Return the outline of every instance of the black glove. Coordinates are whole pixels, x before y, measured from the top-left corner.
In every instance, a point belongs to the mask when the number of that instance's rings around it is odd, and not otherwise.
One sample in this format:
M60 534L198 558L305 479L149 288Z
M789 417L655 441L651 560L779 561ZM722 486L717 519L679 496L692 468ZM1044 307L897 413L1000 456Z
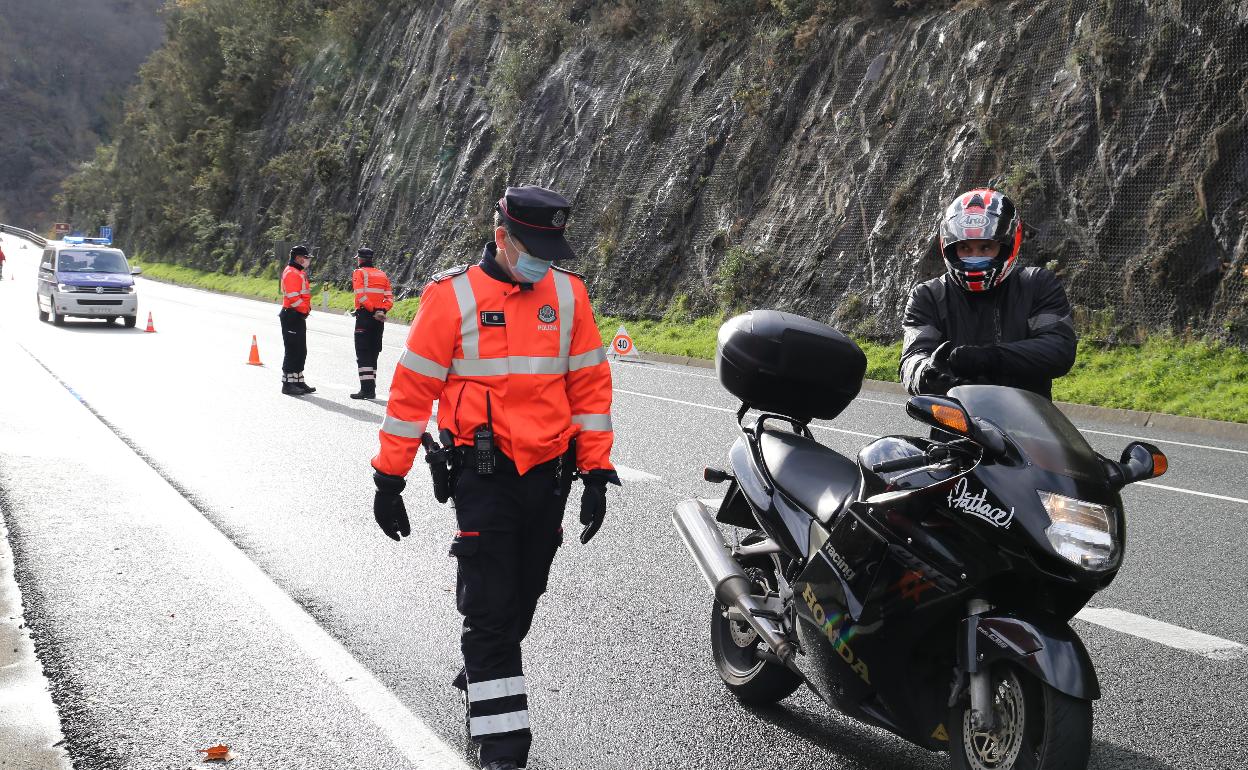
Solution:
M918 380L919 392L926 395L944 395L953 387L962 383L956 378L942 370L930 361L923 363Z
M606 511L606 484L612 483L618 486L622 485L617 473L613 470L595 469L580 475L585 485L581 500L580 521L585 527L580 537L581 544L586 544L592 539L602 525Z
M401 495L406 483L404 478L375 471L374 478L377 489L374 500L374 516L379 526L386 535L396 541L400 541L401 536L407 536L411 534L410 524Z
M989 345L984 346L963 345L953 348L949 355L949 366L953 373L962 378L975 379L983 377L990 378L996 373L1000 362L1000 351L995 346Z

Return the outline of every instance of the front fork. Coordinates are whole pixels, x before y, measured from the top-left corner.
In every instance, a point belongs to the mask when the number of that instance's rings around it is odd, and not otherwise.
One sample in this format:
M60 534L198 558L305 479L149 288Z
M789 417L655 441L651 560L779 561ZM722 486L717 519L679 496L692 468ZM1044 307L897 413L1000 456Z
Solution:
M991 687L990 666L984 664L984 655L978 652L978 618L992 609L992 605L981 599L971 599L967 605L968 616L963 627L966 632L964 638L960 639L960 655L964 668L968 673L972 712L971 716L972 728L981 731L989 731L995 728L995 715L991 700Z

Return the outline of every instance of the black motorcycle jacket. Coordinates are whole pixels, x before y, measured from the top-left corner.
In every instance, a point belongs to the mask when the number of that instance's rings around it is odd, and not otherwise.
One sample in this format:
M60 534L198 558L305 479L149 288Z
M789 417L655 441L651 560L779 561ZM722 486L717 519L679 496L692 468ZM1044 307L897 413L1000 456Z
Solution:
M910 293L903 319L904 342L900 366L900 379L910 394L920 394L920 377L932 354L941 343L949 340L955 345L994 346L1000 353L996 374L981 382L1025 389L1052 399L1052 380L1067 373L1074 365L1077 342L1069 302L1056 274L1039 267L1023 267L991 291L980 293L965 292L945 274L918 285Z

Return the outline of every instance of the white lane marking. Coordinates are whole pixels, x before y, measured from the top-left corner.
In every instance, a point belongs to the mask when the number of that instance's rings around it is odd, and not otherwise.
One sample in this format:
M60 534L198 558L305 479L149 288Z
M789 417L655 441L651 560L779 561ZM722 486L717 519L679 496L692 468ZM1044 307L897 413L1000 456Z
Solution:
M8 533L4 520L0 517L0 639L4 646L0 651L0 725L6 756L25 766L72 770L71 762L62 746L64 739L58 710L51 698L48 682L35 652L34 644L24 620L22 598L14 576L14 557L9 545Z
M220 530L195 508L151 462L135 452L135 456L184 503L171 506L167 515L181 519L176 523L213 561L236 578L249 598L266 611L276 626L340 689L350 702L386 736L394 747L418 770L470 770L462 758L414 714L337 640L324 630L312 616L282 589ZM23 347L27 353L88 410L118 441L124 441L112 426L66 383Z
M685 401L628 390L616 389L616 392L690 406L731 413L735 414L736 410L693 402ZM873 434L821 425L811 423L811 427L839 433L874 439L879 437Z
M704 404L679 400L650 394L627 390L619 389L615 389L615 392L678 404L730 413L735 413L736 410Z
M633 482L646 481L654 481L661 480L660 477L643 471L623 466L616 466L615 469L621 480Z
M1144 441L1239 454L1248 455L1248 450L1244 450L1163 439L1104 431L1095 430L1079 427L1080 432L1086 433L1139 440ZM690 372L685 372L678 369L656 368L649 371L665 372L706 379L715 379L717 378ZM853 401L895 406L904 406L904 402L897 402L859 396Z
M1137 485L1150 487L1205 497L1248 505L1248 499L1244 499L1176 487L1149 482L1136 482Z
M1166 444L1170 444L1188 447L1248 455L1248 450L1244 450L1191 443L1127 434L1118 433L1079 428L1082 432L1087 433L1117 437Z
M1239 498L1146 482L1137 482L1138 485L1163 489L1170 491L1211 498L1248 505L1248 500ZM735 413L736 410L693 402L685 401L628 390L615 389L620 393L701 408L724 412ZM820 425L812 423L811 427L829 431L874 439L879 437L872 434Z
M1242 644L1114 608L1097 608L1085 607L1075 617L1088 622L1174 648L1194 653L1216 660L1232 660L1248 654L1248 647Z

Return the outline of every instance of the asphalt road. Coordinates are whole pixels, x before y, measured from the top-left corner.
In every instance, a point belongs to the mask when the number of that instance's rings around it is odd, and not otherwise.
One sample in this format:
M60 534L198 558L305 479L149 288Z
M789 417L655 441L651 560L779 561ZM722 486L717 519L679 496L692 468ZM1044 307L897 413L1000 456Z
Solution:
M223 742L235 748L234 768L420 767L421 736L408 712L454 751L463 751L462 712L449 682L459 666L450 509L434 503L422 463L413 470L405 496L416 536L395 545L372 522L370 468L384 404L348 400L355 387L351 318L315 313L310 321L308 379L320 392L303 400L279 395L280 336L275 306L141 280L139 330L72 320L61 328L37 321L34 299L35 248L4 238L8 262L0 289L0 499L30 629L59 709L69 751L77 768L183 768L199 765L195 750ZM625 489L611 492L608 524L589 547L568 538L525 651L536 740L530 768L745 768L756 769L943 768L949 759L832 713L805 691L766 711L743 708L721 687L708 652L708 593L669 522L675 503L689 496L716 498L722 489L701 481L702 466L720 463L735 434L734 403L705 369L616 363L616 463L629 469ZM1248 445L1146 430L1170 456L1171 472L1158 481L1182 491L1136 485L1125 492L1130 537L1126 565L1113 585L1092 602L1240 644L1248 642L1248 568L1241 551L1248 534ZM1248 657L1240 646L1205 655L1077 619L1101 678L1092 768L1243 768L1248 751ZM830 446L851 456L871 435L926 431L905 417L900 396L867 391L843 416L815 431ZM1116 457L1132 429L1080 423L1096 449ZM406 328L391 325L379 367L383 400ZM265 368L244 365L255 333ZM157 334L140 331L151 310Z

